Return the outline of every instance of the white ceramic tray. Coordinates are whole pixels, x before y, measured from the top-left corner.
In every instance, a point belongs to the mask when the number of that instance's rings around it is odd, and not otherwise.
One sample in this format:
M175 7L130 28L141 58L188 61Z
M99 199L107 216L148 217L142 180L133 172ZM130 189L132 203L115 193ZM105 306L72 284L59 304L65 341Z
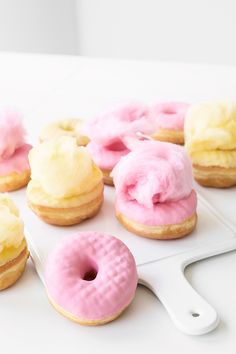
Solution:
M232 188L221 189L213 188L206 188L201 186L196 183L195 184L195 188L202 197L209 203L209 207L212 206L230 223L231 223L236 233L236 187Z
M214 309L203 300L192 288L186 280L183 274L184 268L194 261L225 252L236 249L236 237L235 204L236 188L224 190L207 189L195 186L199 193L198 216L198 224L196 230L188 237L173 241L158 241L145 239L134 235L126 231L115 219L113 206L114 192L112 188L106 187L104 204L98 216L77 226L65 228L61 228L48 225L39 220L27 207L23 190L13 193L15 199L21 207L21 211L26 225L27 237L31 247L31 252L38 272L43 282L44 267L48 252L63 238L79 230L94 230L107 232L123 240L134 254L138 268L139 276L139 282L149 287L156 294L163 304L177 327L188 334L200 334L208 332L217 326L218 317ZM56 89L31 116L27 117L27 128L31 133L31 141L37 143L40 127L49 120L70 117L81 117L85 119L108 107L113 102L126 101L128 97L135 100L148 102L165 101L171 97L178 101L199 102L203 100L210 100L233 95L236 89L235 82L232 78L232 68L228 71L220 69L217 73L217 80L221 82L220 86L215 84L216 77L215 70L201 67L195 69L187 65L173 66L166 63L152 63L116 62L100 60L81 59L73 75ZM179 85L176 92L176 81Z
M26 236L29 243L31 254L40 278L44 283L44 267L48 254L62 238L67 237L77 231L84 230L94 230L109 233L121 239L128 246L135 257L139 275L139 282L151 289L164 305L176 326L185 333L198 335L208 332L215 328L218 323L218 316L215 310L202 298L197 294L184 277L184 268L189 264L198 260L236 249L236 239L233 225L227 220L207 201L200 194L198 200L198 223L195 231L187 237L178 240L160 241L139 237L125 230L117 221L114 214L114 188L105 186L105 199L102 209L96 217L72 227L58 227L46 224L33 214L26 204L25 189L12 193L13 198L17 204L21 206L21 214L26 226ZM219 192L216 198L219 205L223 202Z

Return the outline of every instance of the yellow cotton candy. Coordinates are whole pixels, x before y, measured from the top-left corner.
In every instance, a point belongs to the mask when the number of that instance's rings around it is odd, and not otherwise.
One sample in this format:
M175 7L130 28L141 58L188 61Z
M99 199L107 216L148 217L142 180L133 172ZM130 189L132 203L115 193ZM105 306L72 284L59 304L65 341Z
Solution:
M19 218L19 214L18 210L10 198L5 194L0 194L0 258L2 253L7 248L17 248L22 242L24 238L24 228L22 220Z
M236 167L236 104L230 101L222 101L224 102L204 103L197 105L193 105L189 110L186 117L185 126L185 146L194 164L209 166Z
M11 260L16 258L27 246L25 238L24 238L18 247L11 246L7 247L3 247L5 248L0 253L0 266L10 261Z
M90 190L102 180L102 174L98 167L94 163L87 149L83 147L78 147L75 138L63 136L43 143L34 148L30 151L29 158L31 169L31 180L38 182L42 189L48 194L60 198L71 197L85 192Z
M19 216L19 212L17 207L16 206L10 198L7 193L0 193L0 207L4 207L9 210L9 212L15 215L15 216Z
M192 153L191 157L194 164L204 166L218 166L226 168L236 168L236 150L232 151L216 151L196 152Z

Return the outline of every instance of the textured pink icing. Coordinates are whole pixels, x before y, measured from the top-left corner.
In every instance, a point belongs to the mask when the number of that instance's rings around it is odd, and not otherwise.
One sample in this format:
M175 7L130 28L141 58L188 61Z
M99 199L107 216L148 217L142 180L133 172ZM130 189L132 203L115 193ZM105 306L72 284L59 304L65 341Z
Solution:
M32 146L28 144L25 144L19 148L15 151L13 155L6 159L0 161L0 175L2 175L3 176L13 172L17 172L20 173L30 169L28 158L28 154L32 147Z
M103 169L112 169L122 156L126 155L129 151L126 145L126 141L127 137L135 136L138 131L145 134L149 134L154 131L154 121L150 109L145 105L136 103L132 103L116 108L112 109L89 121L85 127L83 132L90 138L91 142L88 146L94 160L99 167Z
M52 300L66 311L78 318L84 320L104 320L117 314L127 306L132 300L134 296L138 280L135 262L133 257L126 245L115 237L95 232L81 232L63 240L52 252L49 256L47 261L45 278L48 293ZM88 272L97 274L95 280L84 280Z
M10 109L0 110L0 160L8 158L13 155L16 150L24 144L25 136L25 131L23 127L21 119L21 115L17 112Z
M193 181L191 163L183 147L168 143L153 141L143 141L137 143L134 150L120 160L113 170L112 174L116 191L116 209L130 219L138 223L153 226L164 225L178 223L193 215L196 210L197 199L196 194L193 190Z
M190 105L186 103L170 102L166 102L164 103L159 103L153 106L152 110L155 118L155 124L157 128L175 130L183 130L186 113Z

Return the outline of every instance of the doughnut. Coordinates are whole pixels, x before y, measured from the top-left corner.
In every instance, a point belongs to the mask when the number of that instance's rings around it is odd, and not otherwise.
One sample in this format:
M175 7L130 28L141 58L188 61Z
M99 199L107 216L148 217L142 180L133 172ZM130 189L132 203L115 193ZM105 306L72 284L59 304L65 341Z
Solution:
M4 192L16 190L26 186L30 178L30 171L28 159L28 154L32 146L25 142L25 131L23 127L21 119L21 115L17 112L9 109L2 109L0 112L0 192Z
M111 176L111 172L114 166L117 164L121 157L126 155L130 151L126 144L127 138L136 136L137 131L146 134L150 134L154 129L154 123L153 118L148 107L142 104L136 103L132 103L113 108L92 119L85 124L84 129L85 134L90 138L90 142L87 147L97 165L103 173L104 177L104 184L113 185L113 180Z
M152 137L156 140L178 144L184 144L184 124L186 113L190 105L186 103L174 102L166 102L164 103L159 103L153 106L152 111L155 118L155 123L156 129Z
M62 226L78 224L84 220L92 217L98 213L103 201L103 177L102 173L92 160L90 155L86 148L78 146L75 138L66 136L62 136L42 143L30 151L29 158L31 169L31 180L28 185L26 192L28 204L32 211L40 217L47 223Z
M191 233L196 226L197 218L196 210L197 202L197 197L193 187L193 183L191 163L183 147L170 143L154 141L139 141L133 151L121 159L112 172L116 193L116 201L115 205L117 220L128 230L140 236L156 239L171 239L183 237Z
M79 232L72 236L65 239L49 254L46 265L45 278L47 293L50 302L59 313L73 321L83 325L100 325L111 321L118 317L129 305L133 299L135 294L138 279L136 267L134 259L131 253L125 244L118 239L112 236L95 232Z
M228 188L236 185L236 104L231 101L218 101L195 105L190 108L186 117L185 132L185 145L187 152L192 160L194 177L197 182L203 186L221 188Z
M99 166L103 174L103 178L104 184L108 185L113 186L113 179L111 176L112 167L116 165L122 156L124 156L128 153L130 152L130 151L127 146L126 146L121 142L114 143L107 146L102 146L92 141L87 145L87 147L97 165L98 166Z
M4 290L14 284L20 277L23 274L29 253L24 235L24 228L22 220L19 217L19 212L18 210L10 198L5 194L0 193L0 290Z
M84 123L83 120L79 119L72 118L70 119L66 119L53 122L50 123L43 127L39 137L39 141L42 142L62 136L71 136L76 138L78 146L85 146L87 145L89 141L88 137L82 134L81 131L82 127Z

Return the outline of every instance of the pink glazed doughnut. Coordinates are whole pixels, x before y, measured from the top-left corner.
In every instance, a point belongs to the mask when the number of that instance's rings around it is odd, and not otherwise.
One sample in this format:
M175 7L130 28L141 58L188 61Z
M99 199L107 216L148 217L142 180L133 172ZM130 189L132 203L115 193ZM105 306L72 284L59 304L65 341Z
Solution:
M84 128L84 133L90 138L90 142L87 147L91 154L96 165L102 170L104 177L104 183L106 184L113 185L113 181L110 172L122 156L126 155L130 151L126 144L126 139L129 137L134 137L138 131L144 134L151 134L154 130L154 120L150 112L150 110L147 106L140 103L130 103L121 106L113 108L98 116L90 120Z
M113 320L119 316L131 302L134 297L138 279L136 267L133 256L125 244L118 239L112 236L95 232L80 232L62 241L52 252L49 256L47 261L45 277L48 297L51 303L59 313L76 322L85 325L97 325L104 324Z
M186 153L183 147L169 143L154 141L133 142L129 147L135 149L120 160L112 172L116 193L116 216L123 226L130 231L140 236L157 239L171 239L183 237L191 232L195 227L197 219L196 211L197 201L197 197L193 187L193 180L191 162Z
M6 192L16 190L20 188L25 186L29 181L30 177L30 170L28 158L28 152L33 147L25 142L25 131L21 119L21 115L17 112L11 109L4 109L0 111L0 192Z
M184 144L184 123L186 114L188 109L190 105L186 103L176 102L165 102L163 103L159 103L153 106L152 110L155 121L156 130L152 137L157 140L175 143L178 144Z

